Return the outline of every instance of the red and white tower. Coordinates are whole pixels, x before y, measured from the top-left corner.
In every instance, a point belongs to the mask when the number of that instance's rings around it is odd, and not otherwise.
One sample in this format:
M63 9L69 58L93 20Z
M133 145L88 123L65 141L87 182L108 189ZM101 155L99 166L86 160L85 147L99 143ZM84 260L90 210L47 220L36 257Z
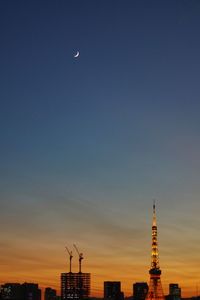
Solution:
M150 278L149 289L146 298L146 300L163 300L165 299L162 288L161 281L160 276L161 278L161 272L159 264L159 255L157 237L157 225L156 218L155 203L154 201L153 208L153 214L152 233L152 242L151 261L151 269L149 270Z

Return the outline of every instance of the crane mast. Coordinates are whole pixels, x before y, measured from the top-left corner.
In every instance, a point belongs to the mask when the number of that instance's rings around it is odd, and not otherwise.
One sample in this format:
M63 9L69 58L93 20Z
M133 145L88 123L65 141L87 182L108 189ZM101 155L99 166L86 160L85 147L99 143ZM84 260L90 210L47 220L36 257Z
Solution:
M68 253L70 258L70 274L72 270L72 260L73 256L72 251L69 251L69 250L66 245L65 249Z
M79 257L79 273L81 273L81 265L83 258L83 253L80 253L76 245L75 244L73 245Z

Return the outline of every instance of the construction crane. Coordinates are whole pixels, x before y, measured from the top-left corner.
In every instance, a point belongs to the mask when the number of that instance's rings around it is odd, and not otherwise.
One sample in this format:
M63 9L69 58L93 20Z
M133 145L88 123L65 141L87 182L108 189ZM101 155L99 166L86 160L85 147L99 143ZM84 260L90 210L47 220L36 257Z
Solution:
M80 253L78 249L75 244L73 245L79 257L79 273L81 273L81 262L83 259L83 253Z
M71 272L72 262L73 254L72 256L72 251L69 251L69 250L66 245L65 249L68 253L70 258L70 274Z

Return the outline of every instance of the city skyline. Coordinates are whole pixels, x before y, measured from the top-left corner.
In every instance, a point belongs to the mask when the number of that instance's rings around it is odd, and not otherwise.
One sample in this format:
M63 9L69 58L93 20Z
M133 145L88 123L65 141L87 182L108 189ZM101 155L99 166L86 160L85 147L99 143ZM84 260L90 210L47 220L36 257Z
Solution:
M104 281L121 281L125 295L132 295L132 282L149 281L151 241L152 199L156 199L158 216L160 263L162 267L162 284L165 295L170 282L180 283L183 297L195 295L199 280L200 256L199 218L200 202L200 162L199 158L200 146L200 90L199 86L200 54L200 4L198 0L151 0L106 1L80 0L39 1L12 0L0 2L0 34L1 38L0 57L0 134L1 138L0 157L0 282L16 282L33 281L44 287L60 288L60 274L69 271L69 259L65 248L76 244L84 256L82 264L83 271L91 273L92 296L102 293ZM78 256L74 253L72 271L78 272Z
M80 272L80 256L70 251L66 256L66 262L67 260L66 268L63 274L67 273L70 274L70 269L72 272L72 274L79 274ZM121 284L122 282L122 286L126 292L125 296L129 298L132 294L132 288L131 284L135 282L144 282L144 277L146 281L146 279L145 275L142 279L141 275L140 277L136 277L134 278L139 278L139 281L138 279L134 281L129 276L129 284L123 284L125 283L120 281ZM91 292L91 297L97 297L102 298L103 296L103 288L96 284L98 283L92 281ZM49 286L55 288L58 292L60 295L60 281L59 283L55 281L56 275L55 273L52 279L54 279L53 280L49 282ZM183 293L185 297L192 296L198 296L198 285L196 285L193 291L191 289L188 294L186 293L188 292L184 291L185 286L183 289ZM112 275L108 275L111 277L107 277L107 281L119 281L120 278L123 278L123 275L118 275L119 273L113 277ZM156 226L155 225L156 223L155 206L155 199L153 202L153 219L152 226ZM169 284L169 279L167 282L164 278L164 284L166 291L164 291L164 294L167 295L167 288ZM44 294L44 290L48 284L41 284L41 289ZM43 279L41 276L40 283L44 282L48 283L44 275ZM18 279L19 277L14 276L9 278L17 278L14 282L17 282L21 283L22 282ZM71 256L72 254L74 259L71 262L71 267L70 264L70 258L69 253ZM33 281L31 276L27 277L31 283ZM91 274L93 280L96 276L96 274ZM0 282L0 285L5 283L5 280L4 280ZM126 273L130 272L131 271L127 268ZM27 281L25 277L21 277L23 278L25 282ZM102 287L105 281L102 281L101 283ZM142 265L139 261L138 266ZM10 280L7 282L13 282L13 281L14 280ZM153 252L152 253L152 257L154 257ZM60 273L59 275L59 282L60 280ZM171 279L174 277L172 276L169 278ZM147 281L149 285L149 278ZM172 280L171 280L170 282L176 282ZM65 251L67 247L65 245ZM98 288L95 288L95 286L98 286ZM70 250L73 248L71 246ZM152 267L152 262L150 264ZM116 264L115 267L117 267ZM118 271L118 269L115 270ZM64 248L63 251L64 253ZM75 264L75 269L74 267Z

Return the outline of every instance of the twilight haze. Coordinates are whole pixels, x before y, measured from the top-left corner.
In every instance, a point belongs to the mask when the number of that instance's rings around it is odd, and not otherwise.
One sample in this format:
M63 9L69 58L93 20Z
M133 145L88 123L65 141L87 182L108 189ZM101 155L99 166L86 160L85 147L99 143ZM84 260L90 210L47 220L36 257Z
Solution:
M84 254L83 271L92 273L92 295L101 295L104 280L120 280L126 296L132 294L132 282L149 280L151 240L152 199L157 198L158 236L162 282L166 294L169 282L179 282L184 296L194 295L199 281L200 255L199 215L200 207L200 158L200 114L200 0L156 0L98 1L88 0L0 1L0 33L1 39L0 56L1 98L0 121L1 140L0 171L0 228L1 232L0 249L0 282L13 281L36 281L43 287L50 285L59 289L60 273L69 270L68 256L64 250L66 245L70 248L74 242ZM78 271L78 259L74 252L73 271ZM81 52L79 58L73 58L77 51Z

